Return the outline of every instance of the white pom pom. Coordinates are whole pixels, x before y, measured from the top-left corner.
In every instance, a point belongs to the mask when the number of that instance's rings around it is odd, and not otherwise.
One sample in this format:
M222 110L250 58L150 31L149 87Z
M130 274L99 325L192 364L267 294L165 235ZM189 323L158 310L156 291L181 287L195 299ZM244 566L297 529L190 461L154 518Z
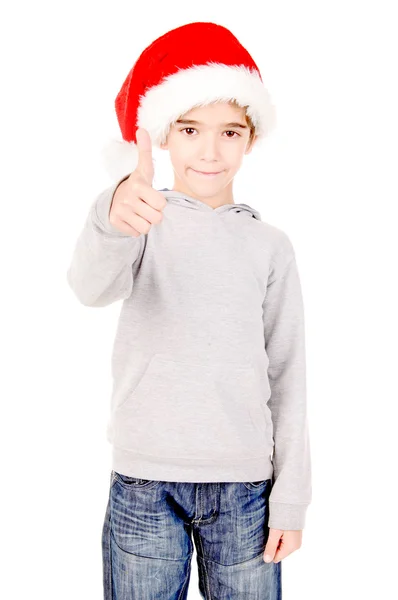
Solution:
M136 144L133 142L127 142L124 140L120 140L113 138L108 138L108 140L103 146L101 150L101 157L103 166L106 171L115 182L134 171L138 163L138 150Z

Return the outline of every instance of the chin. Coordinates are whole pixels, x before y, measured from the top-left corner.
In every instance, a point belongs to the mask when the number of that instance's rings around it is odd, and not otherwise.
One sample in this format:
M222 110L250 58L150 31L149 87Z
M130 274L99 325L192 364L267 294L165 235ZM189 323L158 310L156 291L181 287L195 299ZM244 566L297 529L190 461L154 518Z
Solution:
M193 182L191 181L187 182L188 187L198 193L200 193L203 195L214 195L224 189L225 185L215 181L209 180L210 181L198 182Z

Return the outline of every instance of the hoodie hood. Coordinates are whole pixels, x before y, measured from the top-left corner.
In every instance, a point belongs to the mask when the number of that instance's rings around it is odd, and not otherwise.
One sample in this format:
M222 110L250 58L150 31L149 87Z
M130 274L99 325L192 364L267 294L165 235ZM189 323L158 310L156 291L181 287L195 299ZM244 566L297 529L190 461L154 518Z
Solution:
M244 203L235 203L222 205L214 209L205 203L198 199L181 192L166 188L159 190L165 197L169 203L177 204L193 210L212 211L219 213L228 211L241 212L246 216L254 218L261 221L261 216L259 211Z

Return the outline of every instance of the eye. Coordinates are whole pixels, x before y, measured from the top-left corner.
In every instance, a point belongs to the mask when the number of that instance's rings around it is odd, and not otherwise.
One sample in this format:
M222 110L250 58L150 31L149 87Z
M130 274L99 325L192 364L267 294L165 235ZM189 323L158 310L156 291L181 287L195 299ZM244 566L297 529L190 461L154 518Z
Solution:
M236 134L234 135L240 137L240 134L236 133L238 132L230 131L225 132L228 133ZM229 137L232 139L233 139L233 136L226 136Z
M188 127L189 128L185 128L179 131L185 131L189 130L196 131L194 128Z

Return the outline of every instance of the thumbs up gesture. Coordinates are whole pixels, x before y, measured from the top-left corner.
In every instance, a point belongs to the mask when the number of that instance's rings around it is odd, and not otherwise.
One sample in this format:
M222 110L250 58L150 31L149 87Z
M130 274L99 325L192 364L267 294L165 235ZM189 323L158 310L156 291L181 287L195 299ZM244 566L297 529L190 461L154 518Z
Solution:
M163 217L162 211L168 202L163 195L152 187L154 172L152 158L152 143L147 129L139 128L136 134L138 153L138 163L136 169L116 189L109 213L109 220L112 225L123 233L137 237L141 234L147 234L153 225L159 223Z

